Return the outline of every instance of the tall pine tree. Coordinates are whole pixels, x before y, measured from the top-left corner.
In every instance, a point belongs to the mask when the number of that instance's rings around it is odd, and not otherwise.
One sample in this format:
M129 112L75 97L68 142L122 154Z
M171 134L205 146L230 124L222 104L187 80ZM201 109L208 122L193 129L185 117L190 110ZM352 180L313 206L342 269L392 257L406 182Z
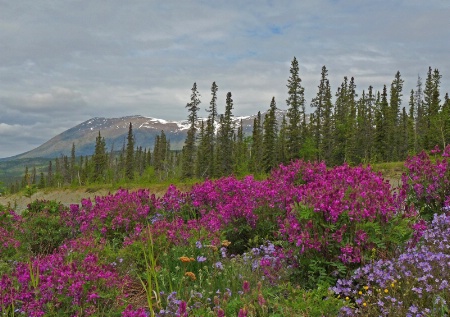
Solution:
M277 155L276 150L278 128L276 116L276 106L275 97L273 97L271 101L269 110L266 114L263 126L264 131L263 140L263 167L265 172L269 172L272 168L276 166L277 160Z
M188 119L190 126L187 133L187 137L183 148L182 161L182 179L190 178L194 177L195 173L195 165L196 143L196 134L197 128L196 126L198 117L197 114L199 110L200 100L200 93L198 92L196 83L194 83L191 92L191 97L190 101L186 106L189 112Z
M127 138L126 152L125 163L125 176L127 180L133 180L134 178L135 165L134 154L134 146L135 142L132 128L132 124L130 121L129 128Z
M295 56L291 62L290 75L287 86L288 90L288 98L286 101L288 107L287 114L288 119L289 119L287 131L288 149L289 157L290 159L299 158L303 139L304 136L302 135L305 131L305 110L304 88L301 85L301 79L299 75L299 64Z

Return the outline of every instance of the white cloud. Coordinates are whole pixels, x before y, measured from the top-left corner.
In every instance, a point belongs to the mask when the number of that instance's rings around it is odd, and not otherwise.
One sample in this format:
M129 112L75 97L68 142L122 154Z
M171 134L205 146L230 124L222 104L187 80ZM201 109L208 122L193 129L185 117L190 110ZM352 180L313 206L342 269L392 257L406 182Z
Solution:
M232 0L226 2L195 0L158 2L143 0L125 2L121 0L103 1L11 1L0 4L0 41L3 45L0 57L0 123L20 127L25 132L40 126L39 132L25 134L17 133L17 142L29 146L28 151L38 142L42 143L58 133L94 116L113 117L138 114L172 120L184 119L187 114L184 107L188 101L193 82L197 82L202 96L202 109L208 108L211 82L219 84L219 107L223 110L227 91L232 91L236 115L249 115L268 108L271 97L275 96L279 108L285 109L286 83L292 58L296 56L300 64L300 73L308 104L316 93L322 65L327 66L333 91L340 85L344 76L354 76L359 92L371 85L378 89L390 84L396 71L400 71L405 80L404 91L414 88L419 73L424 77L429 66L441 70L443 94L450 89L450 61L448 57L450 38L447 28L450 6L447 1L436 0L368 1L342 0L295 1L286 0L257 2ZM14 155L18 148L8 147L9 155Z

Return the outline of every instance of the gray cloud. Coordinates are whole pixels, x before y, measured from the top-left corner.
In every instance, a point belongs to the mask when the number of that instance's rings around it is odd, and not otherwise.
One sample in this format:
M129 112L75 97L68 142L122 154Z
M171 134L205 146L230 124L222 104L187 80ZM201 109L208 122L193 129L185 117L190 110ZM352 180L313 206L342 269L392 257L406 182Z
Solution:
M223 110L227 91L233 92L235 115L249 115L268 108L272 95L276 98L278 107L285 109L286 83L292 58L297 56L308 105L316 92L322 65L327 65L332 89L336 90L345 76L354 76L359 92L371 85L378 89L390 84L398 69L405 80L405 94L415 86L418 73L425 77L428 67L438 68L443 76L442 94L449 90L450 62L448 55L450 40L447 28L450 5L442 0L361 1L351 0L286 1L215 1L197 0L175 1L86 1L28 0L24 1L0 1L0 41L2 45L0 59L0 157L13 155L32 149L59 133L94 116L112 117L138 114L169 119L185 119L184 107L189 100L191 85L196 81L202 96L202 109L208 108L211 82L216 81L219 86L219 105Z

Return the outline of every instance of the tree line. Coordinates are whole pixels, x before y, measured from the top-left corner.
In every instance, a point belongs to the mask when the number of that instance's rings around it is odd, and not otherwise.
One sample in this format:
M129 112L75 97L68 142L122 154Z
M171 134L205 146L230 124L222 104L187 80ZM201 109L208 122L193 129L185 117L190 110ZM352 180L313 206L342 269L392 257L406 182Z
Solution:
M156 138L153 150L135 146L131 122L126 142L120 152L112 149L108 152L100 131L96 141L95 150L93 156L75 157L75 144L70 157L64 156L49 162L47 171L36 175L36 169L26 169L22 182L11 183L11 192L16 192L28 184L40 187L58 187L70 184L82 186L95 183L110 183L178 180L216 178L233 174L239 176L249 174L264 175L277 165L297 159L325 161L329 167L346 163L353 165L382 162L400 161L423 150L430 150L437 146L444 148L450 141L450 103L448 93L441 99L440 85L442 77L438 69L429 68L424 82L419 75L415 89L410 90L406 105L403 89L404 80L398 70L389 86L385 85L381 91L374 91L372 85L358 95L354 78L345 77L333 95L326 67L322 68L316 96L310 102L312 113L306 114L306 101L297 59L294 57L291 63L289 77L287 81L287 110L281 119L277 118L277 105L274 96L270 101L267 111L258 113L254 120L251 135L245 135L242 120L238 123L233 118L234 103L231 91L226 94L224 114L219 113L217 95L219 87L214 81L211 86L207 118L199 120L198 115L202 101L196 82L192 87L189 101L187 105L189 127L182 151L172 151L163 130Z

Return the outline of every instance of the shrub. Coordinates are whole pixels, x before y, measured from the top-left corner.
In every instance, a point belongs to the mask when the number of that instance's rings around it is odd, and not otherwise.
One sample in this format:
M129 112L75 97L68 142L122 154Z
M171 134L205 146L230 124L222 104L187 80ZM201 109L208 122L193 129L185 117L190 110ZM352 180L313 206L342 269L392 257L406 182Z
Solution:
M402 176L402 188L407 198L406 203L415 207L419 212L424 220L431 221L434 213L442 213L446 198L450 195L450 167L448 161L450 154L450 144L444 150L440 158L431 159L427 153L423 151L418 155L407 159L405 163L407 170ZM436 148L433 152L437 155L440 151Z
M22 249L34 255L45 255L50 254L66 240L72 237L72 231L61 218L61 213L68 209L65 206L54 201L36 200L28 205L28 208L22 214L23 220L18 237L22 245Z
M430 226L423 234L423 238L416 247L407 250L393 259L377 261L357 269L349 279L339 280L332 290L342 298L347 298L353 305L342 310L342 315L355 316L448 316L449 310L450 293L448 291L450 280L450 274L448 268L448 264L450 260L450 254L448 237L450 236L450 216L436 214Z

